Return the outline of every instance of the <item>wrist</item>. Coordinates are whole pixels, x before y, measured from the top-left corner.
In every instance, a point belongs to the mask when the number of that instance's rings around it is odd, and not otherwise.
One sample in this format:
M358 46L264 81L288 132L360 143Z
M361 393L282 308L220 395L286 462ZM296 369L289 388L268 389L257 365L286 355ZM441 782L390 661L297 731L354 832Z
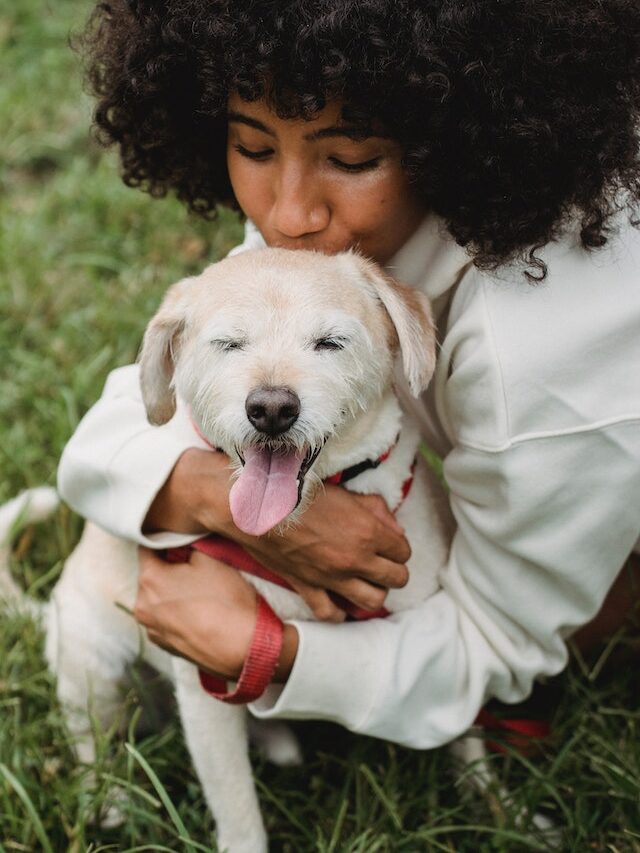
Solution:
M284 629L282 646L278 662L273 677L273 681L277 683L286 683L293 667L297 653L299 644L299 635L297 629L292 624L285 624Z
M229 503L229 493L231 482L229 459L225 454L219 451L195 449L189 452L181 478L185 486L185 496L191 517L205 531L226 535L232 525Z
M225 455L217 452L190 447L182 453L164 484L155 497L148 511L142 528L145 533L157 530L168 530L179 533L196 534L212 531L223 532L227 525L229 480L228 461Z

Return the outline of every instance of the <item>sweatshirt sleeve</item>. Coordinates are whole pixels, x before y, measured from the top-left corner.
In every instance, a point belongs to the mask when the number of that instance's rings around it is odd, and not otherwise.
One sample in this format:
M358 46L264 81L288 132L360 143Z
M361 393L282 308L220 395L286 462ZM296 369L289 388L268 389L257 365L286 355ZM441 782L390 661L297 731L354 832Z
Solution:
M289 681L282 687L273 686L251 709L259 717L320 718L337 722L352 730L418 748L432 748L452 740L468 728L489 696L513 703L527 697L536 676L557 674L568 660L564 639L596 613L638 536L637 496L640 492L640 439L637 421L624 421L601 428L523 440L493 453L459 445L448 455L444 466L457 528L448 563L441 575L442 590L417 607L385 619L337 625L296 621L300 638L299 651Z
M159 533L146 536L142 531L142 525L153 500L183 452L190 447L204 447L198 436L176 417L163 426L151 426L148 422L140 390L138 365L129 365L115 370L109 375L101 398L85 415L63 452L58 471L58 492L72 509L114 535L154 548L176 547L192 541L198 537L172 533Z
M167 532L154 533L147 537L142 531L142 524L156 495L167 479L182 453L190 447L206 448L181 414L178 400L178 413L168 424L158 427L148 423L140 389L138 365L131 365L114 370L109 376L101 398L85 415L64 450L58 469L58 490L62 498L78 513L114 535L157 549L180 546L191 542L199 537ZM230 254L264 247L264 241L254 225L246 221L244 242L233 249Z

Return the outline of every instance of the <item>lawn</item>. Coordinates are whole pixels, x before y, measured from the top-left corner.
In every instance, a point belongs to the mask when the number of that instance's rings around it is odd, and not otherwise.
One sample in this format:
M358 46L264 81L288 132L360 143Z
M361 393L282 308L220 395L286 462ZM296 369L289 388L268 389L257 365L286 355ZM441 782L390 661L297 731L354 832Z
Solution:
M2 130L0 166L0 502L28 486L55 482L57 459L79 420L99 394L108 371L135 358L144 326L168 284L223 256L239 239L243 228L236 216L223 212L214 224L190 218L174 199L156 200L120 184L116 159L100 150L89 136L91 105L82 91L80 64L68 44L70 31L80 28L89 5L78 0L0 0L0 126ZM256 778L274 850L367 853L380 851L509 851L549 849L527 825L516 821L524 809L546 811L563 835L555 849L570 851L640 851L640 716L636 669L619 662L603 666L576 662L540 696L553 725L553 738L529 758L509 747L491 760L512 801L480 797L457 783L448 751L416 752L350 734L334 726L308 723L295 726L305 743L306 763L302 768L276 769L255 758ZM83 793L83 769L76 766L55 696L55 685L43 662L41 631L25 617L3 616L0 622L0 851L214 850L213 827L189 762L167 688L138 669L124 695L119 729L101 735L95 794ZM45 598L80 533L81 521L63 506L53 519L19 536L12 561L16 578L35 595ZM101 830L92 820L114 779L129 792L126 822L117 830Z

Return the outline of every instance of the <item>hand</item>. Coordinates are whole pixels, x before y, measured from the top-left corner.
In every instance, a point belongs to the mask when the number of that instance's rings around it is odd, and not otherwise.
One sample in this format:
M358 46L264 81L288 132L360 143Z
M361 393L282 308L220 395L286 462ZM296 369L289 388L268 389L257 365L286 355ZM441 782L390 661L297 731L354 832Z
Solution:
M411 552L403 531L381 497L355 495L342 488L329 485L320 491L299 522L281 534L271 533L261 537L251 537L235 527L229 509L230 471L228 457L221 453L193 448L188 450L181 456L150 509L145 522L145 529L160 529L191 533L217 532L243 545L260 561L288 581L305 600L318 619L341 621L345 614L330 599L325 590L332 590L365 609L376 610L382 606L389 588L402 587L408 580L406 564Z
M146 629L149 640L170 652L186 658L206 670L227 679L238 679L251 643L256 621L256 592L236 570L196 552L192 553L190 563L167 563L150 550L140 547L138 592L133 615ZM285 681L295 660L298 642L297 630L286 624L282 651L274 680Z
M231 531L227 535L239 542L261 562L287 580L304 599L319 619L337 621L344 619L344 612L334 604L326 593L328 588L363 608L374 611L383 606L388 589L404 586L409 578L405 563L412 553L403 531L381 497L356 495L342 488L328 485L317 495L298 525L292 526L280 534L271 533L258 538Z

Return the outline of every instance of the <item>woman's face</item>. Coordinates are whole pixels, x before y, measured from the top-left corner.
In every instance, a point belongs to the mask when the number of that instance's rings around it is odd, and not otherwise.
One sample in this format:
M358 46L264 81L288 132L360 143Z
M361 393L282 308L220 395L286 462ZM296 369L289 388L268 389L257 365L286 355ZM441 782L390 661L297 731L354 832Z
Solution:
M401 164L402 150L397 142L384 136L355 137L352 128L340 120L340 103L331 103L311 121L279 119L263 101L247 102L234 94L229 100L229 126L227 150L228 169L236 198L243 212L254 222L269 246L313 250L331 254L353 247L383 265L397 252L417 227L426 212L413 193Z

